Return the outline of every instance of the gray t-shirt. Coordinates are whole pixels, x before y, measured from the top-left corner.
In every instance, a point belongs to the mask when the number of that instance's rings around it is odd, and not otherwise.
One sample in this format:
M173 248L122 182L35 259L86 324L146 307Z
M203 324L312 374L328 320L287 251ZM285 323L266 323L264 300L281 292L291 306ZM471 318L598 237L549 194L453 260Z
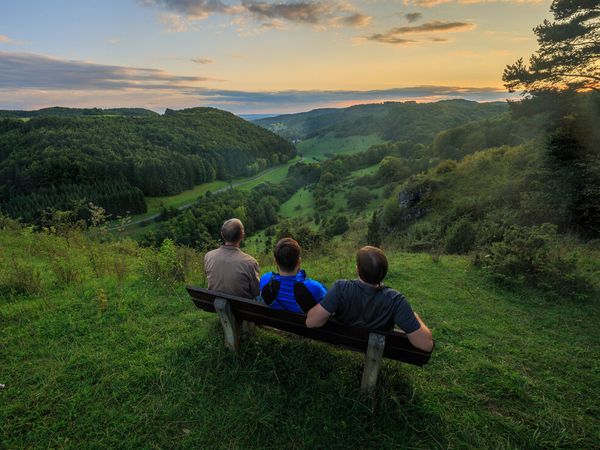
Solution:
M359 280L337 280L320 303L320 305L331 314L335 314L334 318L342 323L372 330L389 331L396 325L408 334L420 329L420 325L409 303L401 293L393 289L386 287L375 288Z

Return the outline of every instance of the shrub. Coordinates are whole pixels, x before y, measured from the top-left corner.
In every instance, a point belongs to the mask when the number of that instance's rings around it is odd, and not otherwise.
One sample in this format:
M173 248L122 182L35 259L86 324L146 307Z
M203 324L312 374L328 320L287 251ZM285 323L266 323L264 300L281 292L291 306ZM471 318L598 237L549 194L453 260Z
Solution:
M347 201L349 207L353 209L357 209L365 207L369 203L373 197L371 193L367 188L363 187L358 187L346 193L346 197Z
M348 220L346 216L342 215L336 215L329 220L325 228L325 234L330 237L340 235L347 231L349 227Z
M465 216L451 225L446 232L444 242L445 251L448 253L459 254L465 254L472 250L476 241L476 230L473 224Z
M172 284L185 281L185 274L183 262L179 257L176 245L173 240L166 238L163 242L159 250L148 258L146 266L146 274L153 280L166 282Z
M5 271L0 274L0 291L7 294L18 295L26 294L27 295L35 295L40 294L43 290L42 276L40 271L32 265L22 263L15 260L10 264L4 266Z
M20 230L23 226L19 221L6 216L0 211L0 230L8 230L15 231Z
M404 243L407 248L412 251L442 251L439 244L440 236L440 232L439 227L432 223L427 221L418 221L409 228L404 238Z
M586 292L589 288L589 283L577 273L577 258L573 254L566 256L562 254L556 243L557 238L555 225L549 224L538 226L530 227L512 226L507 229L502 240L491 244L486 255L479 260L483 268L495 278L506 282L522 284L526 282L545 289L570 295L574 292Z
M60 284L65 286L70 285L76 283L80 280L80 271L78 267L70 258L66 257L64 258L59 258L55 259L52 268L57 277Z
M451 172L452 171L456 168L457 164L458 163L454 160L442 160L435 168L435 173L439 175Z

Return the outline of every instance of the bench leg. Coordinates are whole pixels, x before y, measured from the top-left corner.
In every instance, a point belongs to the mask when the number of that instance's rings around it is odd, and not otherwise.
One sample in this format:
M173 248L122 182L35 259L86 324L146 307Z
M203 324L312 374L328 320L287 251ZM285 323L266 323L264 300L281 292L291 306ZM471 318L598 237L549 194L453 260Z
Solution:
M361 387L362 392L371 393L376 386L378 374L382 359L384 347L385 347L385 336L375 333L370 333L368 343L367 351L365 357L365 365L362 378Z
M253 322L243 320L241 326L241 331L243 335L250 335L254 333L255 331L256 324Z
M221 298L216 298L214 302L214 307L219 316L224 333L225 345L231 350L235 352L239 351L240 335L241 327L239 322L235 317L232 312L228 301Z

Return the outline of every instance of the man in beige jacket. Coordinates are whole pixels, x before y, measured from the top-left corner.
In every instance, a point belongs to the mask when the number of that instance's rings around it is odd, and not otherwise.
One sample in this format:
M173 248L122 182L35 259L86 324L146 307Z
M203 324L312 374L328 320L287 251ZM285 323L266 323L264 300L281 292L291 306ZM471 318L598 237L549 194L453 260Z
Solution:
M239 219L233 218L224 222L221 229L221 235L225 244L207 253L204 258L204 267L209 289L249 299L255 299L259 294L259 264L254 258L240 250L240 243L245 237L243 224Z

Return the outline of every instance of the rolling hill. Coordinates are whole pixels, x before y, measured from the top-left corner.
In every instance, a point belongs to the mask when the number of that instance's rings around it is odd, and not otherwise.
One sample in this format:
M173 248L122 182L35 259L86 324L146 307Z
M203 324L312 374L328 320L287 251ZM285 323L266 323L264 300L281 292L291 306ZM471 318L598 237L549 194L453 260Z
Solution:
M469 122L494 117L507 111L507 104L498 102L490 103L480 103L464 100L446 100L434 103L396 102L386 102L382 104L364 104L341 109L319 109L303 113L284 115L256 120L255 123L291 140L302 140L319 136L333 135L339 137L375 135L386 141L408 140L420 143L429 143L437 132L462 125Z
M76 205L91 202L104 207L110 214L138 213L146 211L144 197L175 194L198 184L216 179L226 180L241 175L251 175L272 165L287 162L294 154L294 147L283 139L230 113L211 108L196 108L178 111L167 110L164 115L150 114L135 115L136 110L77 110L54 108L47 115L30 111L28 121L17 118L0 118L0 209L12 216L22 218L27 222L39 220L41 211L47 208L72 209Z

